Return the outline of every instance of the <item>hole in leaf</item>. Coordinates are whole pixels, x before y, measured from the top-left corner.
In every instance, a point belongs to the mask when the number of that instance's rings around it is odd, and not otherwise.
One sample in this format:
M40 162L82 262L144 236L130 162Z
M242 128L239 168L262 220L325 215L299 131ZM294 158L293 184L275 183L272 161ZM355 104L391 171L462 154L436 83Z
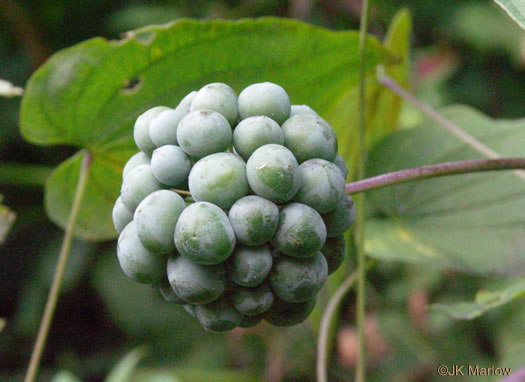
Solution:
M123 89L122 87L122 92L126 94L132 94L137 92L141 87L143 83L143 82L142 78L134 77L124 82Z

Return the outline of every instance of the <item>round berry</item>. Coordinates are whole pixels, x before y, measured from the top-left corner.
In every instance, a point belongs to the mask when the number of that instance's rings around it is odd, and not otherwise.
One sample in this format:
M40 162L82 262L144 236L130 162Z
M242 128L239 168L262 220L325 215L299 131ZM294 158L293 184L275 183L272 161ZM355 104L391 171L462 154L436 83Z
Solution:
M135 222L131 221L123 230L118 239L117 252L119 263L124 273L130 278L139 283L154 284L158 283L165 276L166 262L166 256L153 253L145 248L142 244L137 233Z
M278 250L289 256L304 258L315 255L324 245L326 238L326 227L321 217L317 211L306 205L299 203L291 203L283 207L280 213L278 228L274 237L273 243Z
M286 302L276 297L275 296L274 302L269 310L264 313L264 319L272 325L282 327L292 326L300 323L306 320L315 307L315 298L304 302L296 303L292 303Z
M170 285L179 297L189 304L205 304L213 301L217 299L224 293L226 286L226 279L225 270L223 264L208 266L197 264L182 256L170 256L167 263L167 275Z
M345 162L341 155L337 154L336 158L333 161L334 164L339 168L342 173L344 179L346 180L349 172Z
M185 209L180 216L175 229L175 241L176 247L181 255L199 264L208 265L217 264L226 260L232 253L235 247L236 242L234 233L230 223L224 211L215 205L207 202L198 202L192 204Z
M309 113L302 113L289 118L282 126L284 137L285 146L290 149L300 163L310 159L318 158L330 161L334 160L337 154L337 141L335 133L327 122L319 116Z
M306 301L315 297L322 287L328 276L328 269L325 257L318 251L314 256L305 259L301 259L284 256L279 257L276 261L269 276L269 281L273 291L279 298L285 301L294 303Z
M230 147L232 143L232 130L227 120L219 113L207 110L197 110L189 113L180 121L177 131L177 138L179 146L193 159L199 159L210 154L224 151Z
M244 315L258 315L268 310L271 306L275 298L267 284L262 284L254 288L245 288L239 287L232 292L231 297L234 306L237 311Z
M306 105L291 105L291 109L290 116L291 117L298 114L310 113L311 114L318 115L313 109Z
M176 186L184 183L187 179L193 164L190 159L180 147L173 145L166 145L158 148L153 151L151 162L151 168L156 179L163 184L170 186Z
M297 193L294 198L294 200L307 205L313 208L322 214L331 211L337 207L345 193L345 180L342 175L340 170L334 163L321 159L311 159L302 163L299 167L299 171L302 183Z
M112 218L116 231L120 234L127 224L133 220L133 213L125 206L120 197L118 197L113 208L112 213Z
M265 116L254 116L242 120L236 127L233 133L233 144L236 151L244 160L248 160L252 153L258 148L266 144L270 144L272 143L282 145L284 144L284 138L283 133L279 125L273 120Z
M255 315L251 316L245 315L242 316L242 319L238 326L242 328L248 328L252 327L256 325L262 321L264 317L264 313L259 315Z
M247 178L251 188L257 195L270 200L276 203L284 203L293 198L299 188L301 181L298 172L298 163L291 151L282 146L275 144L267 144L257 149L249 158L246 167Z
M179 304L183 305L187 303L179 297L178 296L173 289L170 284L167 278L168 277L164 277L161 282L159 288L160 293L164 300L167 302L175 304Z
M270 82L252 84L245 88L240 94L238 100L239 113L241 120L249 117L263 115L271 118L279 124L281 124L290 116L290 100L288 95L284 89L280 86Z
M218 112L224 116L231 126L233 126L237 123L238 117L238 113L237 96L234 90L226 84L222 83L211 83L200 89L194 99L191 105L191 111L200 110L209 110Z
M246 175L246 163L236 155L231 153L215 153L207 156L199 160L192 168L189 177L189 189L192 196L196 201L206 201L215 204L224 209L228 209L239 199L248 194L249 187Z
M153 192L164 188L164 186L155 178L150 165L141 165L131 170L123 180L121 191L121 200L130 211L134 212L139 203L148 195Z
M139 151L139 152L135 154L128 160L123 169L123 172L122 177L125 178L130 171L135 168L139 166L144 164L149 165L150 163L150 158L145 154L141 151Z
M179 105L174 109L166 110L161 113L151 121L149 131L150 137L155 146L160 147L166 145L178 145L177 136L177 130L179 122L190 112L190 106L197 93L195 90L183 98Z
M238 241L243 244L253 246L260 245L270 240L276 232L279 216L279 212L278 208L274 203L270 201L255 195L250 195L237 200L233 205L229 211L229 218Z
M186 206L184 201L181 196L172 191L166 190L159 190L152 193L142 200L135 211L134 218L136 223L138 235L143 245L153 252L168 253L175 250L174 234L177 221L180 215Z
M138 117L135 123L134 128L134 139L137 146L141 151L150 156L156 146L152 141L149 134L150 124L152 120L164 111L171 110L170 108L163 106L158 106L150 109L145 112Z
M327 238L326 242L321 251L325 258L327 262L328 268L328 275L330 275L336 271L340 267L344 260L346 253L346 241L343 235L342 235L331 238Z
M216 332L223 332L230 331L239 325L242 319L242 315L234 308L229 299L223 297L213 302L203 305L197 305L195 308L195 313L199 322L207 331Z
M344 234L348 230L355 220L356 214L356 207L352 197L345 193L341 201L335 209L321 216L325 224L327 231L327 237L335 237Z
M272 267L273 262L273 258L269 248L265 246L255 247L249 247L238 245L235 249L229 263L230 267L230 275L233 282L241 286L248 287L253 287L262 283L269 273Z

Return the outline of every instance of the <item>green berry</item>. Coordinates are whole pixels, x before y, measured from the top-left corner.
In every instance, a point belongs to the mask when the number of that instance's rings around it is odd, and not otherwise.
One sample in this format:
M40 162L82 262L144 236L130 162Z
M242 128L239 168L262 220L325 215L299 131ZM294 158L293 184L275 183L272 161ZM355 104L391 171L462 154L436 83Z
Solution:
M326 227L321 217L317 211L307 205L299 203L291 203L283 207L280 213L278 228L274 237L273 243L278 250L289 256L304 258L315 255L324 245L326 238Z
M153 151L151 162L151 168L156 179L163 184L170 186L176 186L184 183L187 179L193 164L190 159L179 146L171 145L166 145L158 148Z
M333 161L334 164L339 168L342 173L344 179L346 180L349 172L345 162L341 155L337 154L336 158Z
M257 195L277 203L284 203L293 198L300 186L301 182L298 172L298 164L292 152L283 146L275 144L267 144L257 149L250 157L246 166L247 179L251 188Z
M264 317L264 314L259 314L261 315L256 315L252 316L244 315L243 314L242 319L238 326L242 328L248 328L252 327L256 325L262 321Z
M209 266L201 265L197 264L182 256L170 256L167 263L167 276L171 286L178 296L186 302L192 304L205 304L213 301L217 299L224 293L226 286L226 278L224 265L220 264Z
M318 252L314 256L305 259L301 259L284 256L279 257L276 261L269 276L269 281L273 291L279 298L287 302L295 303L307 301L315 297L322 287L328 276L328 269L326 260L322 253Z
M229 299L223 297L213 302L203 305L196 305L195 310L196 316L199 322L207 331L216 332L223 332L230 331L239 325L242 319L242 315L235 310Z
M177 131L177 138L179 146L193 159L199 159L207 155L219 152L224 151L230 147L232 143L232 130L227 120L219 113L213 111L203 110L198 110L191 112L180 121Z
M118 239L117 252L119 263L124 273L130 278L139 283L154 284L158 283L165 276L166 262L166 256L153 253L145 248L142 244L138 236L135 222L131 221L123 230Z
M149 165L150 163L150 158L145 154L141 151L139 151L139 152L135 154L128 160L123 169L123 173L122 175L124 179L130 171L135 168L139 166L144 164Z
M249 187L246 175L246 163L236 155L231 153L215 153L207 156L199 160L192 168L189 177L189 188L193 198L197 201L206 201L214 204L224 209L228 209L239 199L248 194Z
M222 83L211 83L200 89L194 99L191 105L191 111L200 110L209 110L217 112L223 115L232 127L237 123L238 117L238 113L237 96L234 90L226 84Z
M156 147L160 147L166 145L178 145L177 136L177 130L179 122L190 112L191 103L198 92L194 91L183 98L179 105L174 109L166 110L161 113L151 121L149 130L150 138Z
M233 144L236 151L244 160L248 160L252 153L258 148L266 144L270 144L272 143L282 145L284 144L284 137L280 126L273 120L265 116L254 116L242 120L236 127L233 133Z
M127 224L133 220L133 213L125 206L120 197L118 197L113 208L112 213L112 218L116 231L120 234Z
M306 105L291 105L291 109L290 116L291 117L298 114L310 113L311 114L318 115L313 109Z
M348 230L355 220L356 214L356 207L352 198L346 193L339 204L334 210L322 215L322 218L326 226L327 232L327 237L335 237L344 234Z
M164 188L164 186L155 178L150 165L141 165L131 170L126 176L123 181L121 191L121 197L122 201L129 210L133 212L142 200L151 193Z
M268 117L281 124L290 116L290 100L288 95L284 89L280 86L270 82L252 84L245 88L240 94L238 100L239 114L241 120L250 117L263 115Z
M272 325L282 327L292 326L300 323L306 320L315 307L315 298L299 303L292 303L286 302L276 297L270 309L264 313L264 319Z
M159 289L161 295L165 301L170 303L177 304L181 304L183 305L187 303L179 297L178 296L173 289L170 284L167 278L168 277L164 277L161 282Z
M231 297L234 306L237 311L244 315L258 315L268 310L271 306L274 300L274 297L269 287L265 283L253 288L246 288L238 287L232 292Z
M330 275L336 271L340 266L343 262L346 254L346 241L343 235L342 235L331 238L327 238L326 242L321 251L326 259L328 267L328 275Z
M260 245L270 240L276 232L279 216L279 211L277 206L270 201L255 195L250 195L237 200L233 205L229 211L229 218L238 241L243 244L253 246Z
M305 204L313 208L322 214L330 211L334 209L340 204L341 200L345 193L345 180L342 175L340 170L334 163L321 159L311 159L302 163L299 167L299 171L302 183L297 193L294 198L295 201Z
M152 193L142 200L135 211L134 218L136 223L138 235L143 245L153 252L168 253L175 250L174 234L176 224L181 213L185 209L186 205L182 197L172 191L166 190L160 190Z
M230 267L230 275L233 282L241 286L248 287L253 287L262 283L269 273L272 267L273 261L272 255L268 247L264 246L254 247L250 247L238 245L235 249L229 263Z
M148 155L150 155L156 147L152 141L149 133L150 125L151 121L164 111L171 110L170 108L163 106L158 106L150 109L145 112L138 117L135 123L134 128L134 139L137 146L141 151Z
M310 113L298 114L288 119L282 126L285 141L285 146L290 149L300 163L310 159L318 158L330 161L334 160L337 154L337 148L338 148L336 136L329 124L325 120L318 116Z
M176 247L181 255L199 264L208 265L217 264L226 260L232 253L235 247L236 242L234 232L226 214L220 208L213 204L206 202L198 202L192 204L185 209L180 216L175 229L175 241Z

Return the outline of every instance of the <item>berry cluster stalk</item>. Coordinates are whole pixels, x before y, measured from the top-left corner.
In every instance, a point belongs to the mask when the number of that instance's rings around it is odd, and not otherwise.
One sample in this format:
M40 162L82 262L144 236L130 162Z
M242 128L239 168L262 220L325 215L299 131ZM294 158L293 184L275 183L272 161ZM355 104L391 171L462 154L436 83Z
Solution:
M57 303L58 297L63 279L66 265L70 252L71 245L73 237L73 233L81 203L86 189L87 177L92 157L90 153L86 151L83 158L80 169L79 177L70 214L68 220L61 249L59 255L50 291L46 303L37 338L35 343L26 375L24 381L27 382L33 382L37 375L40 362L47 338Z
M397 171L380 175L350 183L346 185L346 192L350 194L354 194L407 182L450 175L454 175L479 172L507 170L525 170L525 158L509 158L487 159L446 162Z

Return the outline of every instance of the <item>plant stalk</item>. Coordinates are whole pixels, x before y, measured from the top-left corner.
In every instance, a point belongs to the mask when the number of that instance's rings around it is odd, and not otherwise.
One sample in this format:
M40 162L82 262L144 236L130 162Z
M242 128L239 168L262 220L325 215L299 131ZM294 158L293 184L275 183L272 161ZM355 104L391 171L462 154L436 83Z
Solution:
M80 168L79 177L77 184L72 206L68 220L53 279L36 340L24 381L27 382L34 382L37 375L39 366L57 303L60 290L64 275L65 268L70 252L74 229L85 190L87 181L87 177L92 157L90 153L86 151Z
M357 312L356 317L358 337L358 357L355 376L355 382L364 382L366 378L366 355L365 328L365 311L366 297L365 293L366 275L364 244L365 198L364 192L356 197L356 204L358 205L355 234L357 249ZM359 158L357 179L363 179L365 175L365 167L367 158L366 135L367 114L366 107L366 45L370 3L369 0L363 0L360 19L359 50Z
M380 175L350 183L346 185L346 192L350 194L356 194L393 185L412 181L451 175L490 171L525 169L525 158L513 157L507 158L472 160L446 162L397 171Z
M323 313L320 325L317 350L317 380L320 382L328 382L327 368L328 356L328 338L332 316L335 312L343 298L350 289L356 282L358 275L358 271L356 270L349 276L345 280L334 293L330 299Z

